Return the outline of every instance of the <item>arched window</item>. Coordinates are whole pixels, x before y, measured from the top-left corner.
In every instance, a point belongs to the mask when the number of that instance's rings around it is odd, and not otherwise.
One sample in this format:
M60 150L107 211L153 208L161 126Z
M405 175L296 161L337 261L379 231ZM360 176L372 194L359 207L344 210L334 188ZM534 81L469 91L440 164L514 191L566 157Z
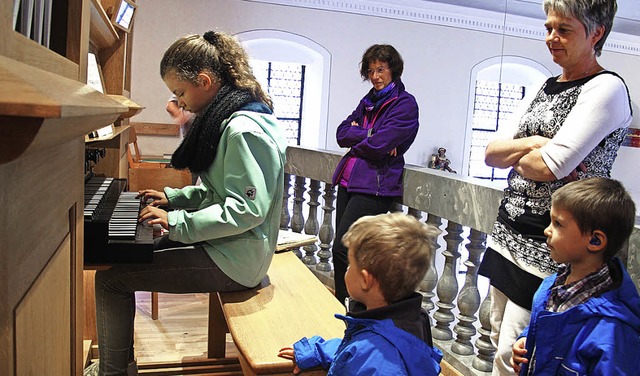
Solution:
M467 139L465 143L465 154L468 158L465 164L466 174L473 177L494 181L506 179L509 169L495 169L488 166L484 163L484 154L486 146L498 130L517 124L517 120L511 117L519 107L531 101L544 81L551 75L550 71L535 61L519 57L509 56L503 56L488 59L476 65L472 70L470 86L469 110L467 118Z
M271 97L274 103L274 112L279 121L285 128L286 137L289 145L300 145L303 114L304 87L306 66L302 64L277 62L253 59L252 66L255 76Z
M326 49L312 40L295 34L274 30L256 30L236 34L251 57L254 73L264 88L268 90L274 101L275 113L287 128L287 137L291 143L314 148L326 147L326 128L327 124L330 60L330 55Z

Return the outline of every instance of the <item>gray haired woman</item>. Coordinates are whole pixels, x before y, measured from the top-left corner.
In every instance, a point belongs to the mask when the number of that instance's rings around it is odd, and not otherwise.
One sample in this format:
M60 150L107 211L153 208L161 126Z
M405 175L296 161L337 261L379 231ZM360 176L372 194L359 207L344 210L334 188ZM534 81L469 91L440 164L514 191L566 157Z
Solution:
M514 374L509 362L512 345L529 321L532 299L543 278L556 272L557 266L551 258L543 231L550 222L549 212L552 193L569 181L591 177L609 177L612 166L632 118L631 102L625 83L616 73L604 69L597 59L611 30L617 7L615 0L543 0L543 8L547 16L544 26L547 31L546 44L554 62L562 68L562 74L550 78L545 82L521 118L517 129L511 138L491 141L487 147L484 158L487 165L499 168L511 168L508 178L508 183L479 273L490 279L492 341L497 350L494 361L493 375Z

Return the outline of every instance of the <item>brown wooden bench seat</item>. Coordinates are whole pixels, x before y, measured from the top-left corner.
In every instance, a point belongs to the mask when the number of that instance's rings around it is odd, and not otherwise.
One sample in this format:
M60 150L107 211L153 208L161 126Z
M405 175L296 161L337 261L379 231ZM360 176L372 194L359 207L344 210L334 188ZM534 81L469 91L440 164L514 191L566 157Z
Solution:
M343 337L345 327L344 322L333 317L335 313L345 313L345 309L294 253L288 251L274 255L268 274L258 288L239 292L212 294L210 301L209 338L209 356L215 358L223 358L227 330L231 335L238 351L238 355L244 375L291 375L293 368L293 362L277 356L279 349L292 344L305 336L321 335L326 338ZM324 371L305 372L305 375L325 375ZM214 304L216 295L219 304Z

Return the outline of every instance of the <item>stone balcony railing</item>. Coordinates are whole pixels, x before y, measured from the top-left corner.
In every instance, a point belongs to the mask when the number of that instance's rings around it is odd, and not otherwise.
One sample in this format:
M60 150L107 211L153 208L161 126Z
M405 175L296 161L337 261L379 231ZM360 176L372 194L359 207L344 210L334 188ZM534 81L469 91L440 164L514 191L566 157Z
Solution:
M444 360L465 375L489 375L495 350L490 342L489 299L480 299L488 293L479 289L477 269L486 247L486 238L491 232L502 195L502 190L472 178L426 168L406 166L404 173L404 194L397 208L438 227L445 227L441 237L443 241L436 244L436 252L441 254L433 258L432 265L419 288L424 297L423 305L431 317L434 342L444 353ZM334 238L334 202L336 198L336 187L331 185L332 174L342 154L337 152L296 147L288 147L287 154L284 200L280 226L297 232L318 235L319 244L304 247L298 252L303 261L325 285L333 287L331 249ZM629 243L628 251L625 255L628 270L636 284L640 289L640 229L636 227ZM460 260L465 267L464 278L459 281L457 268ZM459 260L464 253L466 259ZM293 182L293 196L290 190ZM317 212L320 206L323 213Z

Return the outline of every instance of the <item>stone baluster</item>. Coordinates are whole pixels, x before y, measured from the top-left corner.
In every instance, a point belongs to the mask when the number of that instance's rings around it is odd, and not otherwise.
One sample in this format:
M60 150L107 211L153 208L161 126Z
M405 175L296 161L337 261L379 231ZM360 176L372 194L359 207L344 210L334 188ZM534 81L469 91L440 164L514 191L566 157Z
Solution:
M423 296L423 301L422 306L429 312L432 308L433 310L433 302L431 305L431 309L429 309L425 308L428 304L425 296L425 292L423 290L426 286L425 280L427 277L428 272L429 274L429 270L427 270L427 272L424 277L419 286L418 285L418 290ZM408 207L407 214L408 215L412 216L420 221L422 218L423 213L419 210L414 208ZM435 287L435 281L433 286ZM434 247L434 252L436 248Z
M436 257L435 256L439 248L438 237L433 239L433 254L430 261L430 266L424 278L419 287L419 289L423 296L423 301L422 306L430 315L435 306L433 302L433 298L435 295L434 291L436 287L438 279L438 273L435 261ZM441 217L428 213L426 223L434 226L438 228L441 226L442 222Z
M302 233L304 227L303 202L305 201L304 197L306 178L303 176L296 176L295 181L294 188L293 211L293 215L291 219L291 229L295 232ZM299 248L292 251L300 258L303 256Z
M309 196L309 209L308 218L304 226L304 230L305 234L318 235L319 228L319 224L317 216L317 209L320 204L318 200L321 193L320 186L320 181L311 179L308 192ZM318 262L315 256L317 249L316 244L311 244L303 247L305 254L301 260L307 265L314 265Z
M323 198L324 204L322 208L323 210L323 221L319 231L320 249L318 253L319 262L316 266L316 270L326 272L330 272L332 268L330 261L332 255L331 248L335 232L333 226L333 213L335 209L333 203L336 198L335 187L329 183L325 183L325 186Z
M454 327L454 331L457 335L455 341L452 345L451 350L455 353L461 355L470 355L474 354L474 348L471 342L471 338L476 334L474 323L477 319L475 315L480 306L480 296L477 283L477 273L480 261L480 257L485 249L486 234L472 228L470 231L469 242L466 247L469 255L464 264L467 268L465 276L465 282L458 296L457 305L459 311L458 322Z
M407 214L412 216L417 219L420 220L422 219L422 213L420 210L409 207L407 213Z
M403 204L400 202L394 202L391 207L389 211L392 213L397 212L403 212Z
M492 344L490 338L491 331L490 320L491 297L489 293L487 293L486 297L481 304L479 312L479 319L481 326L478 330L480 337L476 340L475 345L478 351L478 355L472 360L472 366L476 369L485 372L491 372L496 349Z
M443 238L447 244L447 248L442 252L445 257L445 263L442 276L437 284L437 293L439 300L436 304L438 309L434 314L436 325L432 329L433 338L441 340L449 340L453 338L450 324L454 321L455 317L452 311L455 306L453 302L457 296L458 290L457 274L456 269L457 260L460 256L458 249L463 239L460 235L462 232L462 225L449 220L446 230L447 234Z
M303 203L305 200L304 196L306 179L304 176L296 176L295 181L294 189L293 210L293 215L291 219L291 229L295 232L302 233L304 226Z
M289 222L291 218L289 212L289 202L291 183L291 175L286 173L284 175L284 183L283 198L281 215L280 222L280 229L289 229Z

